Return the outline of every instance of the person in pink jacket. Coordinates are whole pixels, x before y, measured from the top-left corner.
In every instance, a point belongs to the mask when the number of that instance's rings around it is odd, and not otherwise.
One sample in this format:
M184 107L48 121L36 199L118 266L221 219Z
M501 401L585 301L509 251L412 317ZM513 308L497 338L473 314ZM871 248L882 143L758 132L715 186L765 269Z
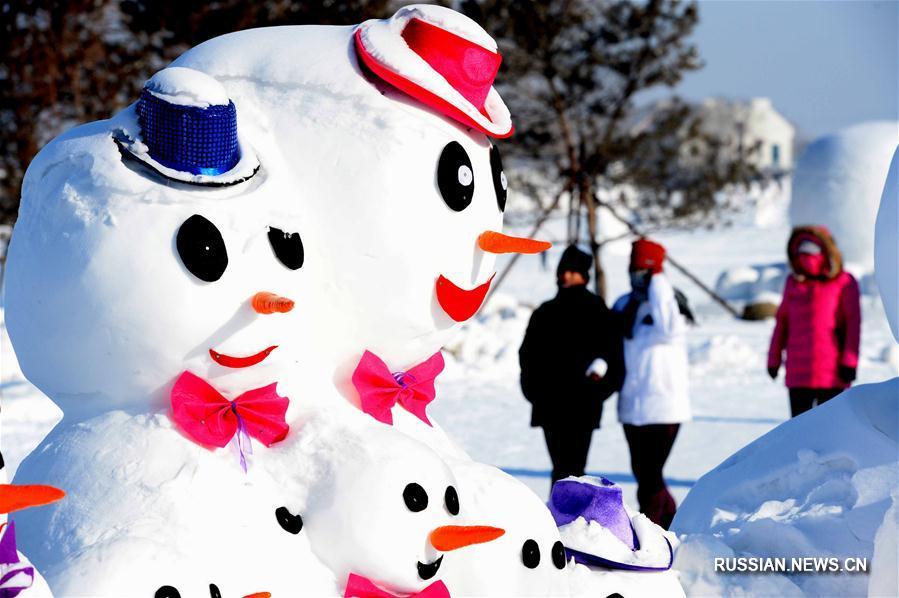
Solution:
M822 226L795 227L788 242L787 250L791 272L787 279L768 354L768 372L772 379L776 378L786 351L786 382L789 392L792 417L796 416L834 397L850 386L856 376L859 354L861 321L859 287L854 277L843 269L841 255L828 229Z

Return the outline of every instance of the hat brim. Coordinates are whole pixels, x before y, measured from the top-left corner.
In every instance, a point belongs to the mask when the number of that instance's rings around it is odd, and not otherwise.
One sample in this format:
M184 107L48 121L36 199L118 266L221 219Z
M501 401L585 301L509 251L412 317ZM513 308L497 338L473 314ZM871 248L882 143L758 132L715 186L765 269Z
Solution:
M673 550L670 543L666 537L664 539L668 549L669 558L667 564L655 563L649 563L637 561L631 561L625 562L565 547L566 553L569 559L573 558L577 562L583 564L619 570L632 571L655 571L657 572L670 570L673 564Z
M453 120L495 138L508 138L514 133L509 111L495 88L491 87L485 100L483 113L450 85L448 81L435 71L397 35L394 23L392 27L389 21L371 20L359 25L354 35L354 45L359 62L375 76L413 98ZM392 67L396 63L410 66L402 73Z
M133 159L148 167L163 177L173 181L194 185L216 187L236 185L250 179L259 171L260 165L255 153L247 142L238 134L238 145L241 157L236 165L226 172L214 175L208 174L196 174L178 170L165 166L150 156L147 151L147 147L142 141L135 111L133 105L126 110L130 112L128 120L129 125L120 127L113 131L113 138L117 144L124 158Z

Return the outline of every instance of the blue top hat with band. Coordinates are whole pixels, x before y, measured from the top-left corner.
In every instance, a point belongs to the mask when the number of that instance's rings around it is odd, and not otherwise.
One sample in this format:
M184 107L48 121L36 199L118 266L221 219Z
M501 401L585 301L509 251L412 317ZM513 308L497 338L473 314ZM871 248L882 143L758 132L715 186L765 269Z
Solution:
M630 516L623 503L621 488L607 479L600 477L583 476L566 478L555 483L552 489L548 507L559 529L563 544L569 557L580 563L607 568L635 571L664 571L671 568L673 561L673 550L663 530L643 515Z
M254 153L246 143L242 143L238 133L237 110L223 86L212 77L199 71L182 67L169 67L156 74L145 84L134 110L137 123L134 131L123 131L117 140L130 156L144 163L165 177L187 183L207 185L228 185L243 181L253 176L260 166Z

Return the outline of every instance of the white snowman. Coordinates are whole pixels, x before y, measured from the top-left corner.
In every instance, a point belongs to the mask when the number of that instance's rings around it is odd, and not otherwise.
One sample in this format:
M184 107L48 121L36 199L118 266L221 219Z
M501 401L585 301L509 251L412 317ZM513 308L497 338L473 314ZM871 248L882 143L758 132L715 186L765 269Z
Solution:
M282 486L263 465L291 433L288 423L301 408L299 397L287 395L284 373L300 353L289 346L302 329L305 262L302 213L289 199L294 189L285 164L267 141L264 120L240 115L221 83L199 72L170 67L148 80L139 101L112 119L78 127L51 142L30 165L9 253L6 286L6 323L24 374L64 410L64 419L18 469L17 482L48 481L67 490L68 500L21 514L20 526L30 530L19 542L57 594L99 596L182 592L190 596L216 593L208 586L215 583L226 596L250 595L260 591L295 594L298 587L334 589L328 571L314 560L305 535L284 534L277 516ZM307 570L299 587L292 568L305 565Z
M305 424L302 444L295 456L306 461L318 462L323 468L309 486L303 514L305 528L316 554L336 576L344 596L389 596L398 595L449 596L442 580L445 563L456 555L493 542L504 535L504 529L472 520L453 475L443 460L425 445L385 427L373 426L360 415L342 419L322 410Z
M505 530L505 534L495 541L460 552L447 559L444 578L453 596L568 596L571 570L555 522L546 507L535 494L514 478L490 466L473 462L455 464L453 471L460 487L462 503L472 505L478 516Z

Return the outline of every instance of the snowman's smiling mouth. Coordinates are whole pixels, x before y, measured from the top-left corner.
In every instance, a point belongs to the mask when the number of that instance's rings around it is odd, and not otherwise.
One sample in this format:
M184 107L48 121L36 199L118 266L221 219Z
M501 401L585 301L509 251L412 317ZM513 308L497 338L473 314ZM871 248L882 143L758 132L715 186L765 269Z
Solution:
M495 274L486 282L470 290L462 289L447 278L442 275L438 277L436 284L436 294L438 302L446 314L456 322L462 322L468 320L476 313L483 303L495 275Z
M437 573L442 562L443 557L442 555L431 563L427 564L420 562L417 563L418 575L423 580L428 580L434 577Z
M244 357L237 357L224 354L211 349L209 351L210 357L218 364L230 368L243 368L252 366L258 364L268 357L270 353L279 346L273 345L255 354Z

